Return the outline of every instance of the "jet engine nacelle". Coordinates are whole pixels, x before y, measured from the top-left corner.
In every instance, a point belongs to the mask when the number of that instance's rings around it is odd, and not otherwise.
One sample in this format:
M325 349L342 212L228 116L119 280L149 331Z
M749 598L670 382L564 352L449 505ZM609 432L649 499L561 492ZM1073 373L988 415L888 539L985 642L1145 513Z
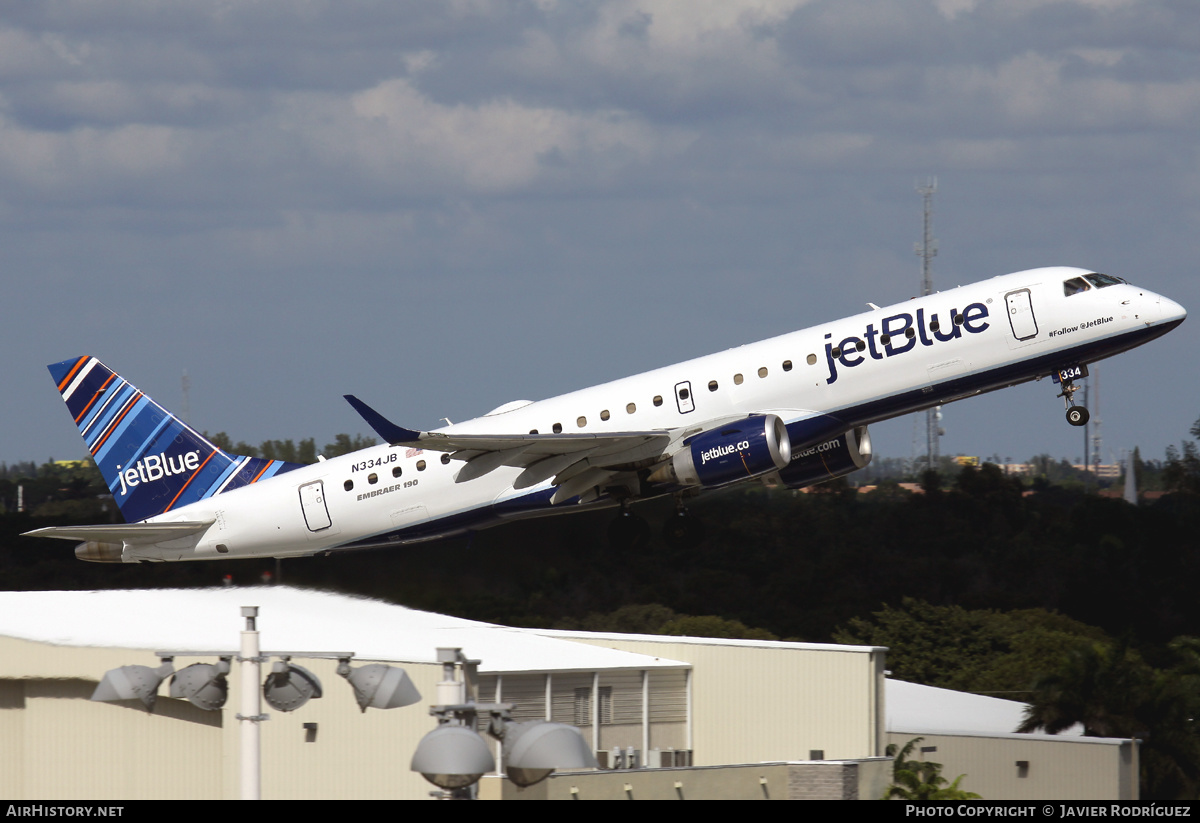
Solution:
M672 482L687 486L713 488L778 470L788 465L791 458L790 440L786 426L776 414L754 416L697 434L685 441L685 448L676 453L669 462L655 471L649 479L654 482Z
M871 440L867 427L859 426L838 436L798 451L787 467L780 471L780 478L790 488L801 488L846 475L868 465L872 458Z

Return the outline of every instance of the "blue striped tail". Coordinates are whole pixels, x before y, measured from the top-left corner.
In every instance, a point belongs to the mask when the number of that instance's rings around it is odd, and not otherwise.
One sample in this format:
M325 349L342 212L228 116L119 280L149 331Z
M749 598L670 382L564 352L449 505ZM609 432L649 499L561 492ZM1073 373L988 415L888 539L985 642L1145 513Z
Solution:
M299 467L303 464L230 454L219 448L93 357L81 356L47 366L87 446L126 521L131 523L164 513L229 490L247 485Z

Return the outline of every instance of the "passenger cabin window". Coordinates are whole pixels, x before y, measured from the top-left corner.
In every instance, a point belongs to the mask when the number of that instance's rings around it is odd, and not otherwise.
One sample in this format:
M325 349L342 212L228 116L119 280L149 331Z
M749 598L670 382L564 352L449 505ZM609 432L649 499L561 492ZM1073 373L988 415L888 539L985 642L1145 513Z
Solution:
M553 433L557 434L562 432L562 423L554 423L552 427Z
M760 367L758 370L758 376L761 378L765 378L768 373L768 369L765 367Z
M1081 277L1076 277L1066 280L1063 284L1065 296L1071 296L1088 290L1092 287Z
M710 392L715 392L718 388L718 381L713 380L708 383L708 388Z
M632 414L636 412L636 404L631 402L627 404L626 410L628 414Z
M445 465L449 464L451 460L450 453L443 453L440 458L441 463Z
M350 491L354 488L354 484L352 480L345 480L344 487L345 491Z
M610 411L606 409L601 411L600 418L602 421L606 421L610 419Z
M398 478L402 475L402 471L401 467L397 466L392 469L392 474L394 478Z
M586 427L587 421L585 416L581 416L577 418L577 427L581 428Z
M743 375L739 373L734 375L733 379L734 385L741 385L743 382Z
M806 357L806 362L810 365L815 365L817 361L817 356L811 353ZM784 370L787 370L786 365Z
M424 471L426 467L426 460L420 460L416 463L416 467L418 471Z
M657 407L661 406L663 403L663 399L661 395L656 395L653 400L653 405Z
M373 472L368 476L368 483L373 485L378 482L378 475Z

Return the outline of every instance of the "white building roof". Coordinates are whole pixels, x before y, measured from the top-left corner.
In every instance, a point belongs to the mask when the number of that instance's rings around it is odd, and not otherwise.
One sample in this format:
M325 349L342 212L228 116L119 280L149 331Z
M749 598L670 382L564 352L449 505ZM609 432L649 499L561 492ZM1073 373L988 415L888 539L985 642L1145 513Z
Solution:
M682 667L687 663L545 637L529 631L416 610L371 599L281 586L202 589L0 592L0 635L51 644L157 650L236 651L244 624L241 606L260 606L257 626L263 651L354 652L358 659L401 662L434 663L436 647L460 647L468 657L482 660L481 672L580 671Z
M1013 735L1024 719L1025 703L888 679L886 683L886 728L888 732L919 734L982 735L990 736ZM1056 737L1082 737L1082 727L1076 726Z
M660 635L608 632L576 631L531 628L521 630L547 637L569 639L594 640L604 640L608 639L669 644L676 643L686 643L692 645L702 645L823 651L838 651L854 653L866 653L883 650L887 647L871 646L811 643L788 641L776 641L687 636Z

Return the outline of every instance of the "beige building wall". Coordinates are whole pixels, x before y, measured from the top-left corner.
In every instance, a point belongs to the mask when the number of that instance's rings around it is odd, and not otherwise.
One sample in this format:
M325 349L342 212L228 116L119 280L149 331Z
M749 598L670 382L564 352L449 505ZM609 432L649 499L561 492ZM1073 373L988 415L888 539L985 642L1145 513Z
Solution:
M835 760L863 758L884 755L884 650L865 647L789 647L778 644L758 646L747 643L711 643L702 638L629 639L602 635L590 639L572 633L571 640L663 658L686 660L692 664L691 713L691 742L696 766L807 759L813 751L823 752L823 759Z
M1133 800L1138 798L1138 768L1136 743L1128 740L1040 735L980 736L889 732L889 742L901 747L917 736L924 738L918 747L935 747L936 751L914 757L943 764L942 774L951 782L960 775L966 775L958 786L989 800L1057 800L1067 798L1082 800Z
M160 661L148 651L54 646L0 637L0 793L12 799L235 799L240 796L238 708L240 681L236 664L229 678L230 694L223 711L207 712L168 697L164 685L152 715L136 703L99 703L88 700L100 677L109 669L131 664L157 666ZM262 795L264 799L425 798L433 787L409 768L415 745L436 723L428 713L441 668L428 663L403 666L425 699L421 704L400 709L360 712L349 684L335 673L336 661L295 659L322 681L325 695L288 714L263 706L270 719L262 723ZM175 660L176 670L198 660L180 657Z

